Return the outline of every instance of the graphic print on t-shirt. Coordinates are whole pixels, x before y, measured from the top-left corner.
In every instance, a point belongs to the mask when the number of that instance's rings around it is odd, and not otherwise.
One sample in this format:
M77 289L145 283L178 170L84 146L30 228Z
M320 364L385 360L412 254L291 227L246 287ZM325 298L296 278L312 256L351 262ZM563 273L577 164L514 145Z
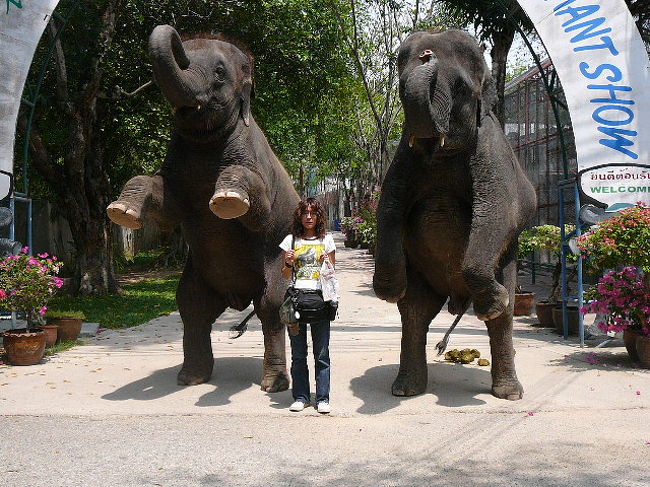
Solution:
M325 247L323 243L315 244L303 243L300 247L295 249L295 258L296 278L300 280L307 280L318 281L320 277L320 270L322 263L322 258L325 252Z

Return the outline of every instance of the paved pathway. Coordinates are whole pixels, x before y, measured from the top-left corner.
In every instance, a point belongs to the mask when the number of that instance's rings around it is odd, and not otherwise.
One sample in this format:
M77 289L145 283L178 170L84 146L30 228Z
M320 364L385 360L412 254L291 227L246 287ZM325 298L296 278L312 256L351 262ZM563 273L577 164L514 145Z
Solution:
M453 365L436 356L433 348L453 319L444 312L431 324L428 349L429 385L426 393L412 398L394 398L389 392L399 364L400 321L396 307L376 299L371 289L372 261L366 251L345 249L338 238L337 265L343 293L340 319L333 323L331 350L333 364L331 416L319 416L312 408L301 413L289 413L290 391L270 395L259 390L263 351L260 322L252 319L248 332L234 341L226 330L245 315L229 311L212 335L216 363L212 381L195 387L177 387L175 377L182 360L181 322L177 312L136 328L104 332L81 346L30 367L0 366L0 431L4 440L0 453L0 477L7 486L190 486L200 485L251 486L332 486L521 485L648 486L650 450L650 371L633 368L620 341L603 348L580 348L575 338L565 341L549 329L534 327L534 317L517 318L514 331L518 374L526 392L523 400L512 403L491 397L489 367ZM490 358L485 326L468 313L453 334L449 348L478 348L484 357Z

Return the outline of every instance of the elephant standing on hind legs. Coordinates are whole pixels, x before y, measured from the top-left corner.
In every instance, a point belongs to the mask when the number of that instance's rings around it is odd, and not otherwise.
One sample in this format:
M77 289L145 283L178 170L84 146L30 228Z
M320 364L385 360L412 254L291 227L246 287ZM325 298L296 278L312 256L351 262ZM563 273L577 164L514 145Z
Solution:
M209 380L214 365L210 335L212 323L229 307L243 311L252 301L261 321L264 338L264 367L261 389L270 392L286 390L289 384L286 368L284 327L280 324L278 311L286 286L280 274L282 254L278 244L290 231L293 211L299 199L287 173L271 149L265 137L250 113L253 73L252 56L233 44L215 36L199 36L183 41L171 26L163 25L155 28L148 40L155 80L174 110L174 128L164 163L155 176L137 176L128 181L118 199L107 207L108 216L116 223L131 228L140 228L144 218L151 218L167 229L180 224L189 247L189 256L179 284L176 297L184 328L184 363L178 375L178 383L182 385L198 384Z
M393 395L408 396L424 392L427 382L426 337L429 325L449 297L449 312L462 313L471 301L477 317L486 322L492 355L492 392L496 397L513 400L522 398L523 389L516 376L512 338L512 316L516 275L516 255L517 237L536 210L535 192L518 163L492 110L497 98L494 83L477 42L464 31L450 30L441 32L415 32L402 43L398 54L399 86L405 119L401 139L394 159L385 177L378 208L378 236L373 284L377 296L390 302L397 302L403 326L400 368L392 387Z

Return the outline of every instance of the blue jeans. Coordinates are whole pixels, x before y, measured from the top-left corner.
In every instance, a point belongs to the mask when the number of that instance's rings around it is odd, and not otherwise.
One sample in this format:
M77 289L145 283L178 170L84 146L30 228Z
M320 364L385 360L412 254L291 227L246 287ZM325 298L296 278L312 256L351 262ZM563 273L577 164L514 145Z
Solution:
M310 324L315 364L316 390L316 402L324 401L329 403L330 377L330 362L329 351L330 321L321 321ZM292 390L294 400L299 400L306 403L310 403L310 395L309 372L307 362L308 349L307 344L307 324L299 324L300 332L294 336L290 335L291 349L292 353L291 362Z

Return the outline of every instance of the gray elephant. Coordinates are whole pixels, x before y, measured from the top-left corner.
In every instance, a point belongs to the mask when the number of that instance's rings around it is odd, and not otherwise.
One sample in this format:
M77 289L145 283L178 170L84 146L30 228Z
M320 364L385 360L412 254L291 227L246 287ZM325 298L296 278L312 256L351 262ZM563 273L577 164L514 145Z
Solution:
M144 218L151 218L167 229L180 224L189 247L189 255L177 290L176 297L184 328L184 363L177 377L180 385L199 384L210 379L213 367L213 359L210 334L213 323L227 307L243 311L252 301L262 324L265 350L262 390L273 392L288 389L286 366L284 329L279 320L278 311L286 286L281 277L281 251L278 244L290 230L293 212L299 198L286 171L272 151L265 137L250 113L253 73L252 56L238 47L215 36L192 38L183 42L173 27L162 25L155 28L148 40L155 80L174 109L174 129L164 163L155 176L137 176L128 181L118 199L108 206L107 213L114 222L130 228L140 228Z
M378 297L398 304L403 327L399 373L392 386L393 395L408 396L424 392L427 383L426 338L429 325L449 298L448 310L455 314L463 313L471 301L477 317L487 324L492 356L492 392L496 397L516 400L522 397L523 389L516 376L512 338L512 314L516 273L516 237L535 213L536 205L535 192L519 165L492 110L496 100L494 83L477 42L464 31L450 30L441 32L416 32L403 41L398 54L399 85L405 120L397 152L385 178L378 207L378 236L373 287Z

